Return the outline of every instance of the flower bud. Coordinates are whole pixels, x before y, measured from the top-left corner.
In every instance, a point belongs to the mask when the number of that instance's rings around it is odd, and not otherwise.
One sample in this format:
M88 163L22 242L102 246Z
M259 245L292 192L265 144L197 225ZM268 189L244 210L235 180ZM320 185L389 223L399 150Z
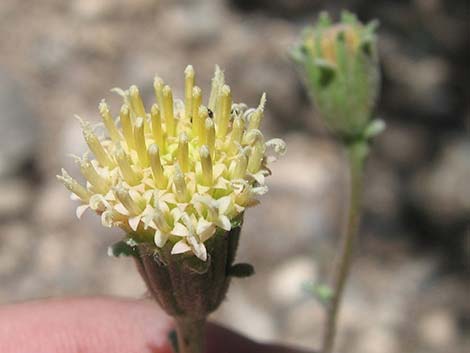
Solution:
M316 108L330 130L342 139L349 140L365 139L364 134L371 121L379 90L380 83L375 31L377 26L376 22L363 25L352 13L344 12L339 23L332 23L328 15L324 13L320 17L316 26L305 30L302 36L301 42L292 52L294 59L299 63L309 91L315 103Z

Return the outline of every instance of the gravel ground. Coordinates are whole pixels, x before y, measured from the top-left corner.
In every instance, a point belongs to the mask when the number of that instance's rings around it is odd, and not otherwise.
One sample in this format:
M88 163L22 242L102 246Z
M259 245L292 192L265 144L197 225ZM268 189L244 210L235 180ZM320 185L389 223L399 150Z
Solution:
M83 152L84 146L74 114L98 121L97 103L104 97L117 107L117 100L108 89L138 84L147 102L152 98L152 78L157 72L181 94L183 68L190 62L196 69L201 85L208 85L215 63L223 67L236 99L255 106L263 90L268 92L268 109L264 127L269 136L282 136L288 144L288 154L273 167L270 188L261 205L247 213L239 259L253 263L258 274L249 279L235 281L222 308L214 314L214 319L258 339L318 347L324 314L321 304L300 289L307 280L323 281L330 265L343 217L347 187L344 153L328 136L312 111L295 69L286 54L304 24L312 21L322 7L337 11L340 1L246 1L120 0L112 1L76 0L0 1L0 196L0 304L40 297L105 294L140 298L146 291L130 260L106 257L106 247L120 237L119 231L104 229L90 213L80 222L74 218L74 205L64 188L54 178L62 165L75 170L67 154ZM468 79L465 75L469 33L462 12L468 4L457 0L452 8L442 0L427 1L355 3L352 8L366 20L377 17L382 21L380 47L383 65L384 87L379 113L388 123L388 130L377 140L367 171L364 220L355 265L342 308L338 352L363 353L462 353L470 351L470 312L468 270L470 263L470 187L470 159Z

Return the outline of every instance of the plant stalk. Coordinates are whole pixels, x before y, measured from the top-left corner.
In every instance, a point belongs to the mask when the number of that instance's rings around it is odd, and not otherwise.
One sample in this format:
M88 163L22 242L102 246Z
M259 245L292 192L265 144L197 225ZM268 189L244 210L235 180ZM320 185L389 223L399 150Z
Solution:
M196 319L185 317L175 317L176 325L177 339L178 349L177 353L204 353L205 349L205 329L206 319Z
M364 164L368 149L367 142L360 141L353 144L347 145L347 150L349 163L350 183L350 191L348 215L347 224L342 236L340 248L333 271L331 281L332 296L327 306L327 315L322 348L322 353L332 353L337 329L337 324L342 297L351 267L354 250L355 241L357 237L360 220L362 198L363 180Z

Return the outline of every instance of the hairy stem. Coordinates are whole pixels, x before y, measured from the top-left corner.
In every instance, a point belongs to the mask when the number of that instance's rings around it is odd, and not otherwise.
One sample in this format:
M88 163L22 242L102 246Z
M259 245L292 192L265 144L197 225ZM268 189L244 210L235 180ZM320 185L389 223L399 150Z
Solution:
M177 337L178 353L204 353L205 345L205 329L206 319L196 319L184 317L179 317L174 320L176 320L176 327Z
M357 236L360 220L362 196L364 163L368 148L366 142L359 142L347 146L349 162L350 178L350 193L348 215L347 225L343 233L341 244L337 257L331 280L332 296L328 304L327 313L326 325L323 338L323 353L332 353L333 350L337 327L338 315L345 286L350 271L355 242Z

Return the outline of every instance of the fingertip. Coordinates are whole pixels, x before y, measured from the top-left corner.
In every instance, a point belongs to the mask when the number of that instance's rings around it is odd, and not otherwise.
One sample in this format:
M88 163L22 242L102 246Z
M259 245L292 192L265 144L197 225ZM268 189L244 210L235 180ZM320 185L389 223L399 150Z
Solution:
M2 345L2 353L21 353L25 352L46 353L80 352L95 353L109 352L118 353L171 353L171 349L168 344L167 335L171 327L171 321L153 302L120 299L100 298L75 298L60 300L46 300L10 305L0 308L0 341Z

